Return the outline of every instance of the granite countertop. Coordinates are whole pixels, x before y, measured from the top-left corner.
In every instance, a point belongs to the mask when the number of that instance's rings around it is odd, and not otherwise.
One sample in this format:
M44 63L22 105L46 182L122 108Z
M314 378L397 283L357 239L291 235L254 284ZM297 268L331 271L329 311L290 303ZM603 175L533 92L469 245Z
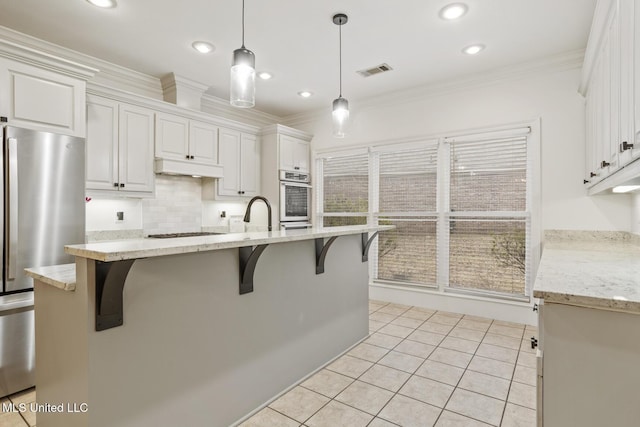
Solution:
M135 239L105 242L97 242L85 244L65 246L65 252L72 255L106 262L207 251L277 243L289 242L329 237L373 232L393 229L395 226L368 226L322 227L307 229L281 230L266 232L233 233L218 235L161 239Z
M29 268L25 269L26 274L32 278L66 291L75 291L76 287L76 267L75 262L71 264L67 264L41 267Z
M544 299L545 303L556 303L618 311L622 311L640 314L640 236L627 233L570 232L547 235L533 291L534 297Z

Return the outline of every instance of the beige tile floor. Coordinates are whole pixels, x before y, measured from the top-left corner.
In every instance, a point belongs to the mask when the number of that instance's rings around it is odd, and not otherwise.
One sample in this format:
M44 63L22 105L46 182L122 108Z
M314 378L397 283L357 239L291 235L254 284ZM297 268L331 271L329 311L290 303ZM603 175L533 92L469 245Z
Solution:
M536 426L536 388L535 351L530 348L530 336L537 336L537 329L530 326L446 312L442 312L378 301L370 301L370 337L343 356L258 412L240 427L383 427L387 426L446 427L474 427L479 426L524 427ZM35 427L35 414L28 411L23 413L0 413L0 427ZM35 388L1 399L2 403L10 400L16 404L35 402Z
M34 403L36 400L35 388L31 388L31 389L20 392L5 398L0 399L0 427L34 427L36 424L36 414L30 411L30 403ZM24 412L19 411L15 412L6 412L2 411L2 404L6 404L10 402L13 403L17 409L19 405L24 404L26 409Z
M436 311L378 301L370 301L370 337L344 355L261 410L240 427L382 427L386 426L447 427L474 427L478 426L525 427L536 425L536 389L535 350L531 349L530 338L537 335L537 329L530 326L453 313Z

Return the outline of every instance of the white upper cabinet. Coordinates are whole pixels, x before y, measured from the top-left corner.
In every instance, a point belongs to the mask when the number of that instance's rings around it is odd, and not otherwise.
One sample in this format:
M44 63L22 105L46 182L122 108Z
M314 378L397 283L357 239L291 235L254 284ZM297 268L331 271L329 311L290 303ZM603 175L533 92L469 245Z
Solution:
M218 180L216 192L217 196L252 197L259 194L260 188L259 182L260 170L260 150L258 138L254 135L244 133L230 129L220 128L219 133L219 145L218 152L219 160L223 168L223 173L224 177Z
M156 113L156 119L155 154L156 158L198 162L217 166L218 127L207 123L191 120L180 116L163 113Z
M155 130L155 157L162 158L180 160L189 159L189 120L185 118L178 116L161 113L156 113Z
M118 173L118 117L119 103L108 99L93 97L88 97L87 106L86 168L86 189L103 190L114 190L114 183L119 182Z
M82 137L86 136L85 98L86 94L86 84L84 80L61 74L45 69L0 57L0 116L7 117L9 123L15 126L37 130Z
M91 190L99 190L134 196L146 196L152 194L154 189L153 154L154 128L154 114L151 110L99 97L89 96L87 100L86 176L86 189Z
M640 120L637 113L640 109L640 95L638 89L640 80L640 37L635 24L640 16L640 5L636 4L637 0L605 0L598 3L586 52L581 89L586 97L586 169L585 184L591 187L599 183L640 157ZM599 188L605 189L604 182Z
M279 169L292 171L309 172L310 142L305 140L286 135L279 135Z
M197 161L209 164L216 165L218 164L218 135L219 129L218 127L207 123L191 120L189 124L189 152L193 159Z

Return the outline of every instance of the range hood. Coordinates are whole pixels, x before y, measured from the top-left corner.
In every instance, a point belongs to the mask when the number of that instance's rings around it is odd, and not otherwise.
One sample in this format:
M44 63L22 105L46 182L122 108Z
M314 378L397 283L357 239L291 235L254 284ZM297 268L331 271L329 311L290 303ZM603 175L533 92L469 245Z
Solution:
M223 177L223 165L214 165L199 163L192 160L186 161L167 159L155 159L154 169L155 173L159 174L176 175L182 175L198 177L219 178Z

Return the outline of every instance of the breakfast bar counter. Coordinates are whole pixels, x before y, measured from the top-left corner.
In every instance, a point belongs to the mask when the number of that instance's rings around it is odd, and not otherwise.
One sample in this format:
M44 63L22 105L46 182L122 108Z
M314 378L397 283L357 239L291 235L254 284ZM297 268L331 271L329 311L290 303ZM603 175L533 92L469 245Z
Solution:
M368 335L368 251L378 231L394 228L389 226L354 226L165 239L141 239L68 246L65 251L76 256L74 287L69 284L69 266L62 267L64 280L60 280L60 269L33 269L30 273L35 280L36 351L38 402L86 410L38 413L39 427L198 425L227 426L239 422L255 410L352 347Z

